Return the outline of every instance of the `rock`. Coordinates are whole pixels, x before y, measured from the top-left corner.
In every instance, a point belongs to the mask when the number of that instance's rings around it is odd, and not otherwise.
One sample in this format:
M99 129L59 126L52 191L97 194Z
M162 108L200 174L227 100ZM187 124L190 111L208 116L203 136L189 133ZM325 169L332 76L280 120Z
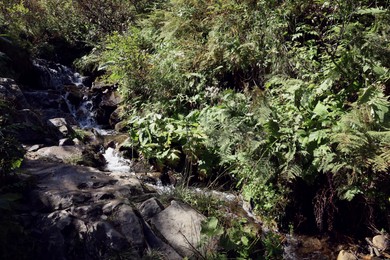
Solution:
M372 242L375 247L379 250L382 251L386 251L388 247L388 238L384 235L377 235L373 237Z
M304 255L312 253L318 251L320 251L322 248L323 247L321 242L318 238L312 237L304 237L306 238L302 239L300 248L298 250L300 254Z
M128 204L128 201L116 200L112 200L105 204L102 209L104 214L109 215L111 215L114 210L119 206L125 203L126 201Z
M111 224L105 221L98 221L100 222L93 223L88 232L88 242L87 246L92 255L98 256L105 255L112 250L119 251L124 250L129 247L129 243L123 235L117 231L115 229Z
M59 138L64 138L70 136L74 132L72 128L65 118L53 118L48 120L48 124L55 133Z
M116 124L120 122L122 119L122 115L124 111L124 107L123 106L119 106L112 112L109 119L109 123L110 127L114 128Z
M193 248L198 248L200 241L201 222L206 218L186 204L176 201L172 201L171 205L155 216L151 220L152 227L160 232L160 233L181 256L191 256L195 253Z
M19 124L19 128L15 137L21 142L26 144L31 143L35 144L38 143L45 143L47 138L49 136L45 128L46 128L40 119L39 115L33 111L29 109L23 109L16 112L16 113L11 120L14 121L11 123Z
M79 86L73 85L66 85L65 84L64 89L66 92L66 98L73 106L78 107L80 106L86 93L83 92L85 92L84 89L80 88Z
M116 110L117 106L120 104L121 100L120 94L116 91L109 91L103 95L102 100L100 104L101 107L106 108L113 108L112 112L111 113Z
M77 138L73 138L72 141L74 145L81 145L84 143L81 141Z
M36 109L40 109L44 110L49 109L54 109L58 110L59 109L61 104L63 104L67 111L66 104L63 99L61 94L60 91L52 90L49 91L45 90L36 90L34 91L25 91L24 94L28 103L33 107Z
M129 128L128 124L124 121L121 121L116 124L115 125L115 130L118 132L126 132Z
M142 203L139 207L139 210L143 218L147 221L154 216L161 212L164 208L160 202L155 198L150 198Z
M338 255L337 258L337 260L357 260L357 258L354 254L350 252L345 250L341 250Z
M126 143L129 138L128 134L116 134L112 135L104 136L104 147L108 147L119 148Z
M59 210L61 211L56 211L52 213L47 216L48 219L51 224L56 226L58 229L63 230L71 224L73 220L73 216L67 211L63 210Z
M102 82L101 82L96 81L92 83L91 91L92 90L94 92L103 92L109 90L111 90L115 88L115 86L111 84L109 84Z
M128 205L122 205L117 208L114 214L114 223L118 226L121 233L125 236L127 241L131 244L132 248L136 249L141 254L144 247L144 239L143 228L141 222L132 207Z
M13 79L5 78L0 78L0 99L3 99L8 101L11 102L14 107L14 108L19 109L29 108L29 105L25 97L20 88Z
M52 146L50 147L44 147L28 155L30 158L39 159L39 158L43 159L47 159L56 161L67 162L76 162L82 160L83 148L79 146Z
M150 248L157 251L161 257L160 259L180 260L183 259L172 247L163 241L157 236L154 233L150 227L147 223L143 221L143 229L145 237L145 239Z
M129 244L125 237L113 228L113 226L106 222L99 222L95 224L95 227L98 233L96 239L98 241L105 245L109 245L112 249L117 250L122 250L128 247Z
M74 141L68 138L62 138L64 139L60 139L59 142L59 146L68 146L76 144L73 142Z
M42 146L37 144L32 146L27 150L29 152L33 152L39 150Z
M17 76L21 83L25 84L29 84L30 86L34 86L38 85L39 77L37 71L33 65L30 55L29 51L28 51L17 44L9 38L5 36L0 36L0 52L6 55L5 64L6 68L1 68L8 70L17 72L13 76ZM11 73L6 73L9 77Z

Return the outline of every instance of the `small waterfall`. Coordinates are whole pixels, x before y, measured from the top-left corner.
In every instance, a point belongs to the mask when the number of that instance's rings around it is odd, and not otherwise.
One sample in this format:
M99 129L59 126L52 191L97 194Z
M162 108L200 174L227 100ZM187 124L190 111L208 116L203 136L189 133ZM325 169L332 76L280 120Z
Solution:
M106 167L106 170L113 172L129 173L131 169L131 160L126 159L122 157L120 153L114 149L110 147L106 149L104 154L103 155L107 163Z
M52 62L42 59L34 59L33 64L41 73L41 82L43 87L47 89L54 89L59 90L65 85L75 85L79 87L84 87L83 82L86 79L76 72L73 72L70 68L60 64Z
M97 127L94 108L95 108L93 101L93 96L89 94L89 88L85 86L83 82L85 81L86 77L81 76L79 73L75 72L70 68L60 64L40 59L36 59L33 63L36 68L41 72L41 84L44 89L58 91L62 94L62 98L67 106L69 112L76 120L81 128L90 128ZM69 87L72 86L77 89L78 94L83 95L80 98L80 102L72 102L71 98L71 93L64 88Z

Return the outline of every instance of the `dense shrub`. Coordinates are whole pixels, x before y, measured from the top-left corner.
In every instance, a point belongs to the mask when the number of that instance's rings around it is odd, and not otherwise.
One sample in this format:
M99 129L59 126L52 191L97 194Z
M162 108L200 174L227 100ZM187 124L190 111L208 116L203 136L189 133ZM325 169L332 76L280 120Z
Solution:
M96 60L109 72L108 80L119 83L132 117L129 122L134 140L147 157L170 158L191 154L191 162L203 167L196 168L212 176L218 176L217 168L230 174L248 198L255 202L256 209L280 219L282 209L294 200L288 197L298 182L304 181L308 185L320 185L312 200L316 223L320 229L332 229L332 220L338 200L352 200L359 194L376 204L380 204L385 212L389 210L388 197L373 198L376 193L386 194L380 183L388 182L389 101L387 96L389 92L389 5L378 3L340 1L336 5L326 1L186 1L175 0L156 10L126 33L111 35L97 52ZM199 137L190 149L182 149L194 135L194 130ZM210 164L202 160L202 152L207 151ZM191 118L191 125L186 125L187 115Z

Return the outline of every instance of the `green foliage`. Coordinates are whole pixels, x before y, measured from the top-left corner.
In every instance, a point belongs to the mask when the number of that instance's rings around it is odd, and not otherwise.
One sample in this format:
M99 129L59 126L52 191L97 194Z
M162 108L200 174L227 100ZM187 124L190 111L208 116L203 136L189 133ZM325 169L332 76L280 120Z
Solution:
M234 176L246 197L254 200L257 210L276 216L278 211L286 205L290 185L298 178L312 183L319 174L331 172L336 176L334 184L341 198L351 199L355 194L367 192L365 176L368 171L383 173L388 170L387 131L386 121L389 105L381 86L385 87L389 80L389 50L386 44L389 28L386 6L367 7L362 3L350 6L341 2L335 7L326 2L238 2L228 1L172 1L140 23L141 29L131 29L127 34L110 36L106 43L101 62L110 73L109 80L121 83L121 91L130 103L131 97L138 96L142 101L153 102L154 113L148 113L141 109L132 109L143 113L131 116L132 135L146 156L173 161L178 158L178 153L184 151L209 173L216 168L202 161L200 154L206 148L217 160L212 161ZM188 150L184 148L190 140L195 140ZM265 82L265 91L255 90ZM223 92L226 87L241 91Z
M9 123L9 119L12 115L12 110L13 109L9 108L10 104L0 99L0 180L5 178L8 175L13 172L20 167L23 159L24 154L24 150L21 145L13 136L15 129L15 125Z
M58 55L55 51L72 48L77 49L94 46L99 42L105 38L107 34L117 31L122 32L126 31L129 25L133 24L138 20L138 16L148 13L151 7L158 4L160 1L145 0L139 1L111 0L106 0L102 1L98 0L65 0L61 1L53 0L38 0L34 1L14 0L7 0L0 3L0 34L4 34L20 45L29 49L36 55L42 55L46 57Z
M290 203L289 195L297 182L302 181L310 186L327 179L328 183L321 184L336 194L319 191L313 199L317 204L313 209L324 208L321 201L352 200L358 194L384 206L385 211L390 208L383 196L375 198L374 194L387 193L381 183L389 183L389 114L390 50L389 45L390 21L389 6L387 2L341 1L332 4L328 1L195 1L172 0L158 6L124 32L113 33L86 59L98 63L101 69L107 72L105 79L118 85L124 100L131 137L146 158L156 158L162 163L173 165L184 156L197 170L212 178L224 173L229 174L246 199L253 201L257 211L277 220L282 217L283 208Z
M265 251L265 259L283 259L283 253L282 238L279 234L271 232L268 232L262 241Z
M218 240L219 246L223 249L222 253L214 250L216 249L210 248L209 252L206 252L207 258L212 259L228 259L228 257L235 257L235 259L248 259L251 252L252 246L256 244L257 239L256 234L253 234L254 231L245 226L245 220L242 222L234 220L232 227L226 228L220 226L218 219L214 217L206 219L202 224L201 234L203 239L201 240L209 243L212 241Z
M135 143L139 145L139 149L146 158L157 158L160 162L164 161L169 164L174 165L178 162L181 154L192 160L197 160L198 152L201 147L204 136L195 120L197 119L197 112L195 111L185 116L178 114L176 118L170 117L166 117L159 113L147 112L144 116L134 115L129 117L129 123L131 127L130 135Z

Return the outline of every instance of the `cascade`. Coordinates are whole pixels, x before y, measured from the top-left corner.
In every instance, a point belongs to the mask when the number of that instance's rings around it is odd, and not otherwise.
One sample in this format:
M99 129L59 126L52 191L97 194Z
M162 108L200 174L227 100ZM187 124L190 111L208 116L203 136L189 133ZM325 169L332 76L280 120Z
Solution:
M60 91L62 98L66 105L69 112L78 123L81 128L89 128L98 127L96 123L95 116L96 112L95 111L94 96L89 93L89 88L83 84L87 78L82 76L68 67L60 64L41 59L36 59L33 63L40 73L41 83L42 87L46 90ZM77 89L78 93L83 95L80 102L73 102L71 99L71 93L65 88L71 86Z

